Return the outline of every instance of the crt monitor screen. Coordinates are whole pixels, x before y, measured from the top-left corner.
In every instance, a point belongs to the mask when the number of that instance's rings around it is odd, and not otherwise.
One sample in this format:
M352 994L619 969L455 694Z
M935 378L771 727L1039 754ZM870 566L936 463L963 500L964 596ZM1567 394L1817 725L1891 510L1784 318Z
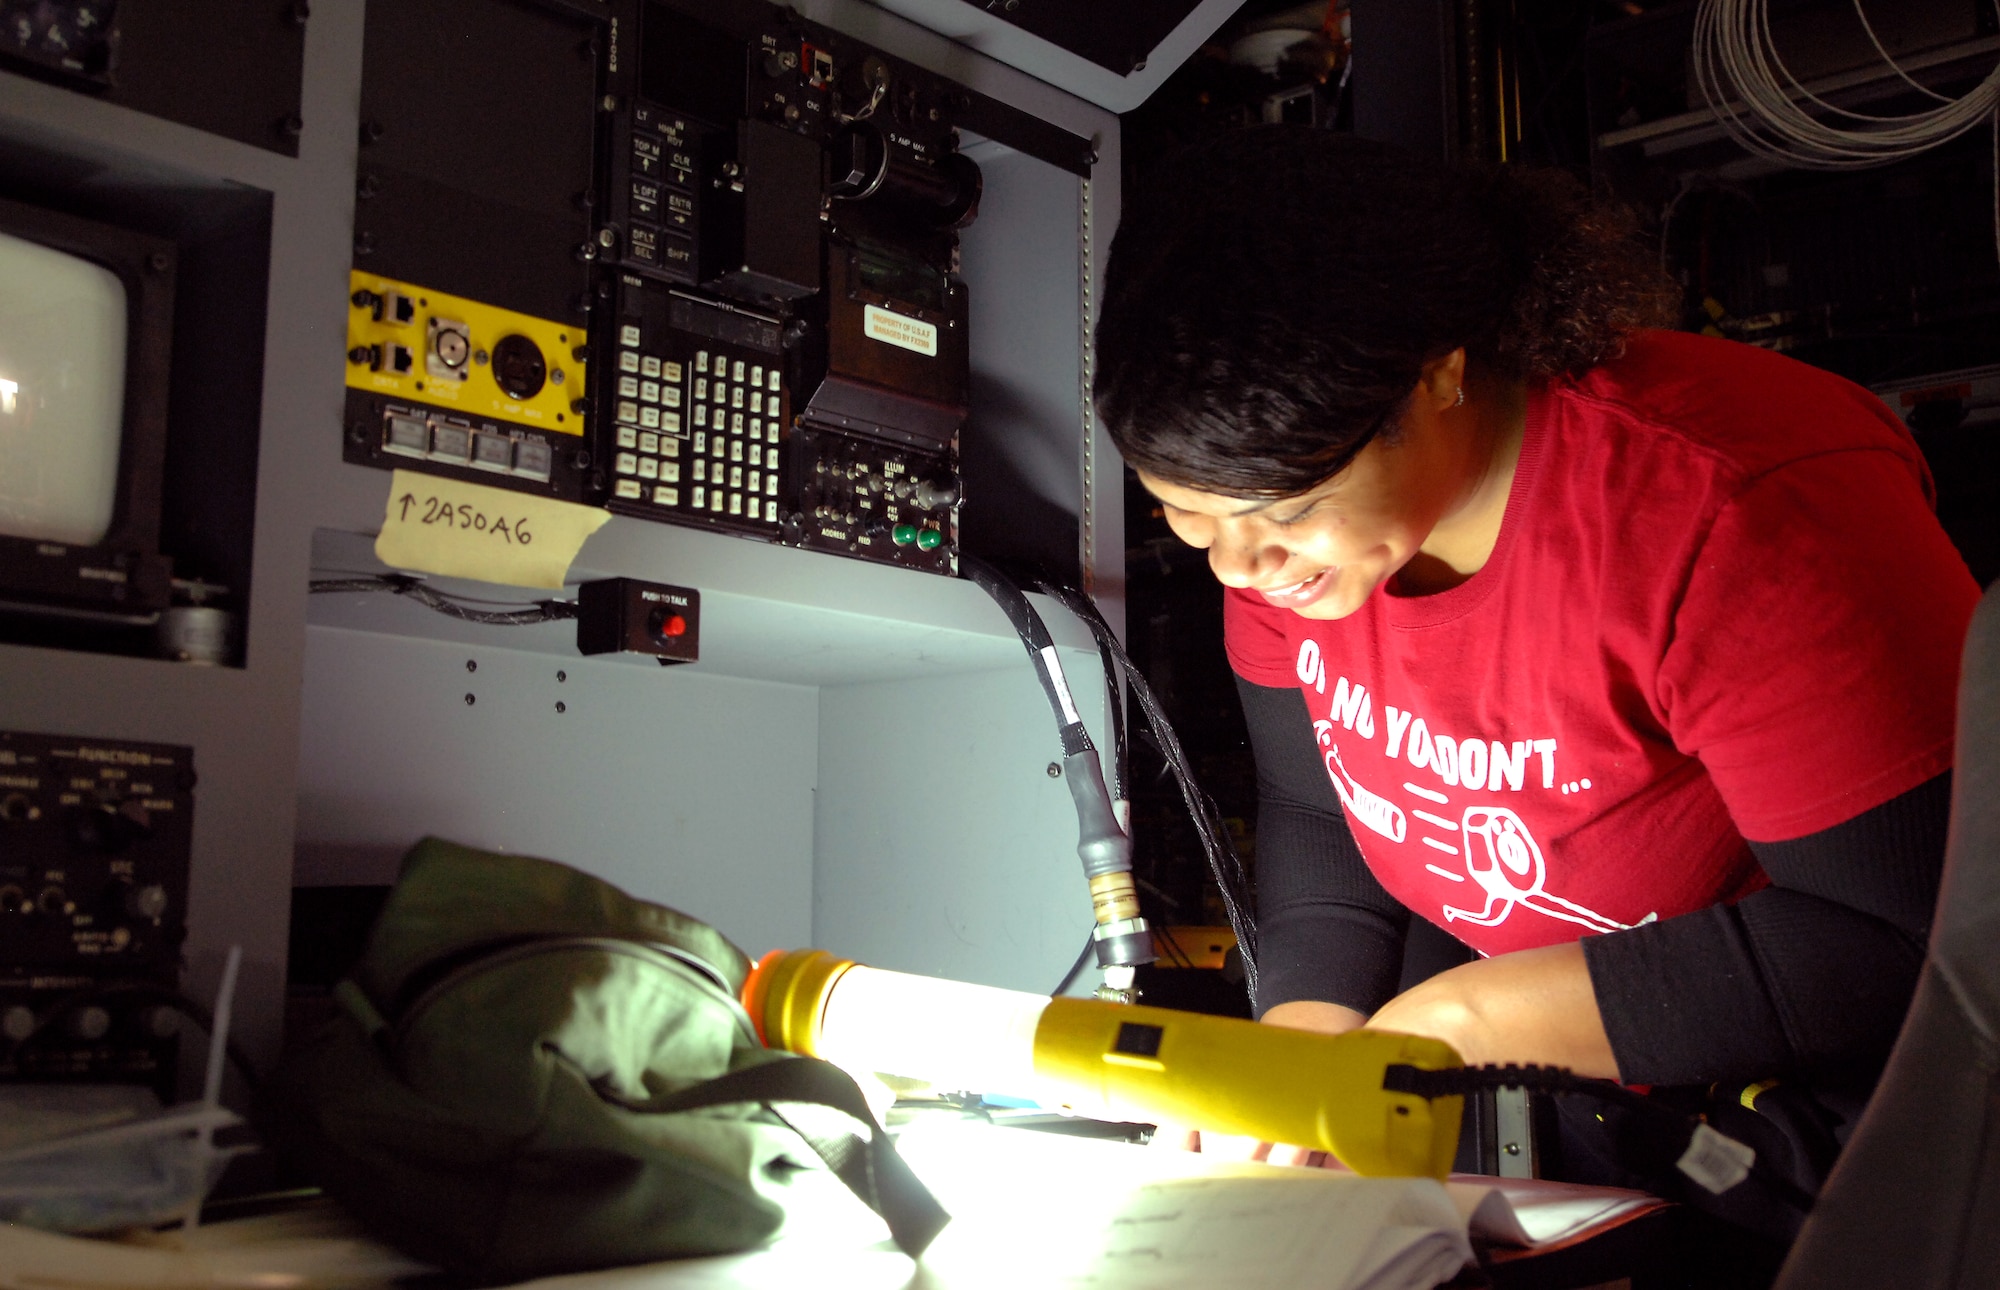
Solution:
M97 263L0 232L0 534L86 547L102 542L114 518L125 399L128 309L125 287L118 276Z

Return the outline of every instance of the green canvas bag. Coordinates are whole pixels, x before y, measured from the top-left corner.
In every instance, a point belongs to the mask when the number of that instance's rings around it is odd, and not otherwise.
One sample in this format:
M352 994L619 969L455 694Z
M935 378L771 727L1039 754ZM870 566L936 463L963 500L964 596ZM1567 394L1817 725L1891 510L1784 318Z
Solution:
M267 1086L260 1116L262 1130L378 1236L458 1275L492 1283L674 1257L739 1251L772 1237L792 1206L827 1194L800 1184L823 1163L884 1219L899 1247L916 1256L949 1219L892 1148L851 1078L829 1063L764 1049L737 999L749 961L712 927L563 865L425 839L410 852L358 966L334 991L342 1010L292 1050Z

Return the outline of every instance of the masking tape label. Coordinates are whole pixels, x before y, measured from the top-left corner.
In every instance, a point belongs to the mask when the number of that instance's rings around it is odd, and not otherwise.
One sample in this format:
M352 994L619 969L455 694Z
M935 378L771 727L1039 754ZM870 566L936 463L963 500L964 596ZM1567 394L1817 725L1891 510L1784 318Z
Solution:
M558 589L565 585L568 569L584 541L610 518L607 511L562 501L398 469L393 474L385 520L375 545L376 558L397 569L480 580L518 587Z
M938 354L938 328L933 324L883 309L871 304L864 307L864 324L866 334L871 338L931 357Z

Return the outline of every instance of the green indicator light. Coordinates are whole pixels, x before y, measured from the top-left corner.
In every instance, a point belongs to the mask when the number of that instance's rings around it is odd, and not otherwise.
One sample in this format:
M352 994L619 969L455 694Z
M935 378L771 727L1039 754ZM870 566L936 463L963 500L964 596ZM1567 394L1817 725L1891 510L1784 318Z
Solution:
M934 550L943 543L943 534L937 529L927 527L918 534L916 540L919 548L925 551Z
M906 524L897 524L891 532L892 543L899 546L907 546L920 540L918 530L914 525Z

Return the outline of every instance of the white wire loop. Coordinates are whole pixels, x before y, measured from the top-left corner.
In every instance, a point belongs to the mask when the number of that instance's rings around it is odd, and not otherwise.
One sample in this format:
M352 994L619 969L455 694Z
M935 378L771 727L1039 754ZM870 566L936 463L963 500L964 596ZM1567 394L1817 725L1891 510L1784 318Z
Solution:
M1701 94L1715 120L1746 150L1786 166L1826 170L1859 170L1903 161L1949 142L1990 121L1994 128L1995 189L1994 218L1996 246L2000 246L2000 65L1959 98L1948 98L1916 80L1888 54L1859 0L1852 0L1854 11L1878 56L1894 75L1938 106L1901 114L1869 114L1841 107L1812 92L1790 71L1774 41L1768 0L1703 0L1696 13L1692 51L1693 70Z

